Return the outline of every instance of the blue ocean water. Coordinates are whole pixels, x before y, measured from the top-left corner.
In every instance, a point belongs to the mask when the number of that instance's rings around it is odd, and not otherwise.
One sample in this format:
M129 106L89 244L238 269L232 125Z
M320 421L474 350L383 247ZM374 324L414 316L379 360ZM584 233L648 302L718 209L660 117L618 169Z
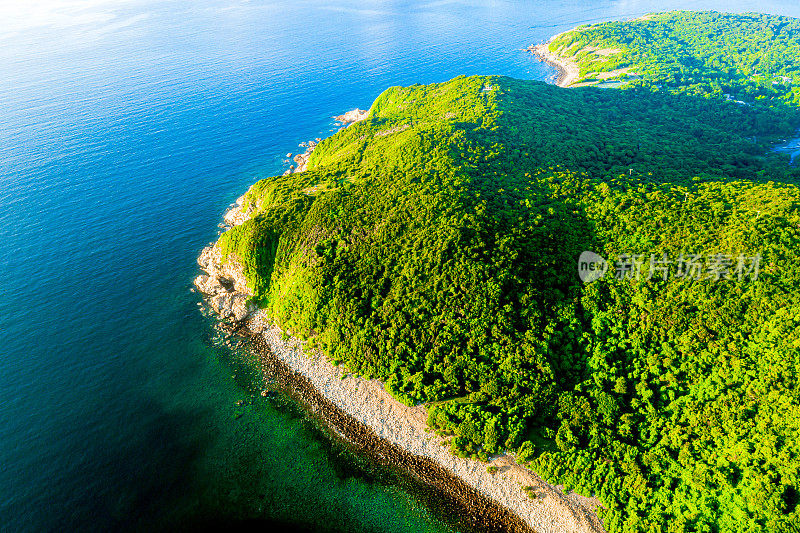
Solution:
M199 295L190 291L198 251L216 236L223 211L257 178L282 173L300 141L330 134L333 114L366 106L387 86L443 81L462 74L497 74L544 80L553 72L520 49L578 24L639 16L660 9L707 9L766 12L800 17L796 0L684 0L374 1L245 1L171 2L164 0L37 0L0 6L0 354L0 530L103 529L165 524L199 518L240 519L263 517L291 522L384 531L445 530L450 526L401 487L341 467L336 450L289 405L255 400L246 366L215 340L211 321L198 310Z

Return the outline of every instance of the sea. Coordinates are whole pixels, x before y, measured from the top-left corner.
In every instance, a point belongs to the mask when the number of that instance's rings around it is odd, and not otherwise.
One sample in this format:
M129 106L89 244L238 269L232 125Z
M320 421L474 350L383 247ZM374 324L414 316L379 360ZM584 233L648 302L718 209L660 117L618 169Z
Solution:
M301 142L334 133L333 116L357 107L366 108L388 86L445 81L459 75L495 74L549 81L555 72L522 49L579 24L638 17L650 12L677 9L765 12L800 17L797 0L374 0L206 0L0 0L0 531L170 530L235 524L331 531L457 531L461 526L396 476L382 474L328 434L296 404L283 395L260 397L263 381L244 352L225 343L192 287L199 250L217 237L222 214L256 180L284 172Z

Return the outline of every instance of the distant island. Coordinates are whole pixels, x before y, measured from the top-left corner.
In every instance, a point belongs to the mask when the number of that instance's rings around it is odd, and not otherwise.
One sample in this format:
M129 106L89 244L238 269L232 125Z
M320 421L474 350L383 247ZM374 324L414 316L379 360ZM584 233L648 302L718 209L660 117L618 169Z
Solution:
M274 352L350 414L390 441L433 460L521 517L528 528L598 531L601 523L607 532L796 531L800 521L800 268L800 171L770 147L795 135L800 125L798 74L800 21L783 17L679 12L578 28L558 36L538 52L577 66L571 86L615 83L626 90L571 89L499 76L459 77L444 83L389 88L349 125L302 156L302 169L254 183L226 218L231 226L200 257L205 273L195 281L221 315L261 334ZM579 258L590 257L603 275L586 279ZM430 436L411 428L419 418L427 420Z

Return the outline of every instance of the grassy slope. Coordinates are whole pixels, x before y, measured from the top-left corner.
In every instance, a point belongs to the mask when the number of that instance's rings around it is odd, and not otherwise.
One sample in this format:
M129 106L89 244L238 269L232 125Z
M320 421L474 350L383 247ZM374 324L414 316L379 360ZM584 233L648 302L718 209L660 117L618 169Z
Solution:
M787 134L798 125L794 114L645 91L569 90L499 77L462 77L443 84L389 89L374 102L369 118L321 142L306 173L261 180L246 195L259 208L257 217L221 236L222 251L240 256L262 305L282 324L363 376L382 378L399 400L432 403L430 423L451 438L454 453L482 457L503 449L518 450L518 460L582 493L597 493L607 508L604 522L610 531L784 530L797 521L800 338L798 334L798 191L784 161L762 156L767 145L749 142ZM604 253L762 253L762 276L755 282L601 280L584 288L575 274L577 257L583 249Z

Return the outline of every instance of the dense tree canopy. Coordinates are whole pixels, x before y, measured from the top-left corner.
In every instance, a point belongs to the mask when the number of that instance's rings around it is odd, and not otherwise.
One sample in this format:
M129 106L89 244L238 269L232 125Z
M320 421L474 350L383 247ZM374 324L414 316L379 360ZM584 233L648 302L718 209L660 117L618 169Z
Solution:
M453 453L483 458L506 449L550 480L585 494L597 494L606 509L601 512L608 531L788 531L797 526L800 455L800 270L800 190L785 157L767 153L770 139L788 135L800 124L796 113L642 90L565 89L506 78L474 76L434 85L390 88L374 102L368 118L319 143L306 172L261 180L248 191L245 202L256 207L256 217L220 237L224 256L237 255L262 307L285 327L322 349L331 359L364 376L380 378L401 402L428 404L430 425L449 438ZM577 257L588 249L612 260L626 254L642 256L642 277L608 276L585 286L578 277ZM695 275L677 275L681 253L705 258ZM759 258L759 271L736 277L735 257ZM647 262L652 255L670 268L667 280ZM727 271L712 271L712 257L730 257Z
M627 80L632 85L705 96L724 96L747 103L757 103L765 105L800 104L800 19L762 14L731 15L714 12L697 12L679 11L651 15L633 21L605 23L580 27L557 37L550 44L551 51L578 61L583 82L604 79L603 73L614 73L613 77ZM630 82L632 74L639 74L642 78Z

